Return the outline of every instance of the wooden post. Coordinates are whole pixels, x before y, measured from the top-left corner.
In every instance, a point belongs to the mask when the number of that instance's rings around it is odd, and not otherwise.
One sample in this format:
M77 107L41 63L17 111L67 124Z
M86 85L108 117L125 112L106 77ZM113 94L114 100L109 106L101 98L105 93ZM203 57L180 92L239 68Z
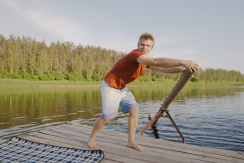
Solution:
M169 95L165 100L163 104L160 108L159 110L153 119L144 127L140 133L140 136L143 136L143 134L147 129L149 127L154 123L156 123L159 118L162 117L162 113L167 109L172 102L177 96L186 84L191 78L193 76L194 72L190 72L190 70L186 69L184 73L183 73L181 77L178 81ZM175 123L172 122L176 128L176 129L178 128ZM171 122L173 120L172 118Z
M167 109L168 107L177 96L186 84L191 78L193 76L194 72L191 73L190 70L186 69L184 73L182 75L178 82L177 82L175 86L169 95L165 100L163 104L163 108Z

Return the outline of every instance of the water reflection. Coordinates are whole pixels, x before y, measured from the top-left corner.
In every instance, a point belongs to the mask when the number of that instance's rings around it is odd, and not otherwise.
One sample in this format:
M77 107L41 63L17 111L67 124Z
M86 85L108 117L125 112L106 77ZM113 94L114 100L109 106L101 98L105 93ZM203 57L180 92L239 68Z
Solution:
M153 133L155 138L157 139L161 138L160 137L158 133L157 124L156 126L157 120L151 125L151 129L153 130L152 134ZM152 119L149 113L148 118L148 120L151 121Z
M96 118L100 116L101 112L101 94L99 86L89 88L1 88L0 97L0 137L7 138L18 135L39 130L48 126L57 125L66 121L74 121L82 124L93 125ZM244 107L244 87L185 87L183 90L169 107L170 113L186 139L186 143L202 146L218 148L236 151L244 151L244 124L243 120L244 112L243 105ZM156 113L165 99L171 91L173 87L131 87L130 89L137 101L140 108L140 118L136 134L139 134L141 130L150 120ZM145 132L143 136L153 137L178 142L182 140L168 118L163 123L162 118L159 121ZM119 110L119 115L108 123L104 128L127 133L128 131L128 115Z

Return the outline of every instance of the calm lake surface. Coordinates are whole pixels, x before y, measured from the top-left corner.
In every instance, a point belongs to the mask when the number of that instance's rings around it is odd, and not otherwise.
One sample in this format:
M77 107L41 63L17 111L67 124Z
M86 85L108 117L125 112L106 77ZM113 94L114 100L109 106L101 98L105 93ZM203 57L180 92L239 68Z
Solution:
M80 88L0 88L0 138L6 138L40 130L46 127L61 124L66 121L71 121L92 126L95 120L100 116L102 103L100 87ZM178 97L174 101L169 108L171 115L186 139L186 144L190 144L200 146L228 150L239 152L244 152L244 87L185 87ZM136 99L140 108L140 117L136 135L138 135L142 129L149 121L149 117L153 117L159 109L164 100L169 94L173 87L141 86L139 87L129 87ZM145 137L150 137L177 142L181 142L181 139L170 120L161 118L153 128L150 127L144 134ZM124 114L119 109L119 115L106 124L105 129L128 133L128 114Z

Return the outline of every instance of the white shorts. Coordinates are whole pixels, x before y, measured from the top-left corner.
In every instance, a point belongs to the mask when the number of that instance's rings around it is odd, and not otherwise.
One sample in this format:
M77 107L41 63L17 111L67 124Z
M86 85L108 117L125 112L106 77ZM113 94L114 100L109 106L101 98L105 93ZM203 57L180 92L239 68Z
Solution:
M101 118L106 119L111 119L117 116L118 114L118 109L119 107L122 109L123 113L127 113L129 112L128 109L139 109L138 105L137 104L133 95L127 87L126 87L122 89L117 89L110 87L104 80L102 84L100 87L101 87L102 97L102 111Z

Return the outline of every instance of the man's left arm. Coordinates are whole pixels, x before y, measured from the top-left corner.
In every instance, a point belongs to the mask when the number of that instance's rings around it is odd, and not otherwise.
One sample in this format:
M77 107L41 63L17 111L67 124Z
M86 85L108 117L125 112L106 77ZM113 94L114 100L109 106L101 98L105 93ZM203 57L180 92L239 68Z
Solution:
M165 73L183 73L185 69L180 67L170 67L166 68L153 66L149 66L148 68L152 70L159 71Z

